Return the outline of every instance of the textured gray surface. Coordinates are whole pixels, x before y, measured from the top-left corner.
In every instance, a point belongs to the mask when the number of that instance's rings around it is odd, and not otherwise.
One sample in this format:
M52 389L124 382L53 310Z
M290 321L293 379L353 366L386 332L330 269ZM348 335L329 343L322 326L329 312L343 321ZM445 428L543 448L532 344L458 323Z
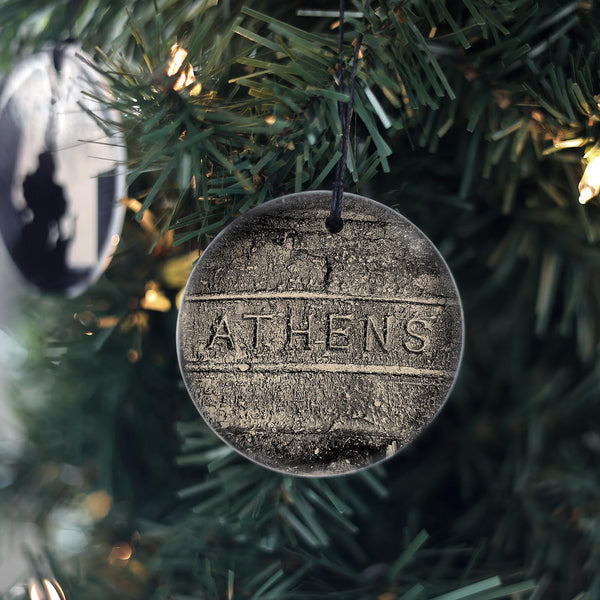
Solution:
M345 194L343 230L331 235L325 227L331 192L305 192L273 200L238 218L209 245L190 276L180 311L177 336L180 365L188 391L206 422L229 444L249 458L273 469L300 475L333 475L351 472L388 457L410 442L433 418L450 392L462 354L463 320L458 292L447 266L433 245L414 225L389 208L360 196Z

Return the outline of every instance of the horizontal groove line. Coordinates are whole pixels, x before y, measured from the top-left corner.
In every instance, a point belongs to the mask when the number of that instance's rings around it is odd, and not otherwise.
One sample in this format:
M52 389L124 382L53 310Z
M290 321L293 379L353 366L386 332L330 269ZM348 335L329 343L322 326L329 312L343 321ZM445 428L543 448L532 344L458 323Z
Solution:
M457 301L444 298L394 298L375 296L357 296L341 294L329 294L310 292L255 292L253 293L211 294L193 294L187 297L186 301L192 302L215 301L267 300L285 299L326 300L359 301L381 302L415 304L434 305L442 306L449 305L456 305Z
M414 377L449 378L454 377L455 373L451 371L435 370L389 365L336 364L331 363L293 364L264 364L232 363L210 364L195 362L187 362L186 367L189 371L200 372L229 372L233 373L252 372L306 372L310 373L323 372L327 373L372 374L392 375Z

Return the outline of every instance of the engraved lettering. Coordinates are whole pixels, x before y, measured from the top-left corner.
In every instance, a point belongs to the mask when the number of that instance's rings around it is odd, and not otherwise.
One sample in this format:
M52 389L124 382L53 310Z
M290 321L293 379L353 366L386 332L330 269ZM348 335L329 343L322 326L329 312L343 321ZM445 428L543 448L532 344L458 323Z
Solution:
M402 343L409 352L420 353L426 350L430 345L430 333L432 330L432 325L436 317L422 317L409 320L405 327L406 331L412 338Z
M390 355L400 352L420 354L431 349L433 327L440 315L436 313L423 316L417 313L405 316L391 311L387 314L377 314L373 311L362 311L347 310L342 313L324 311L317 314L290 310L285 315L274 312L262 312L259 306L251 312L228 312L215 315L204 348L213 349L236 349L241 341L239 335L244 334L243 345L247 350L276 353L284 348L315 351L323 350L363 352L365 357L371 355L371 361L378 354ZM243 321L249 321L248 326L243 325Z
M349 321L353 320L353 315L333 314L329 314L328 326L327 345L329 349L349 349L349 327L339 328L339 321ZM341 338L345 338L345 343L334 343L334 338ZM334 328L337 326L333 323L336 322L338 328Z
M229 348L234 348L235 344L228 322L227 315L224 315L217 324L213 334L209 340L206 348L212 349L214 346L217 340L222 340L226 341Z
M305 341L305 349L311 349L311 335L312 319L312 315L309 314L307 317L308 324L307 329L297 329L292 326L292 316L289 317L288 322L288 343L290 347L292 347L295 336L299 337L303 337Z
M247 320L250 319L254 319L253 347L258 348L260 343L261 323L261 319L272 319L276 316L273 314L269 314L265 315L259 314L243 314L242 318Z
M383 351L388 352L389 350L388 344L389 342L389 333L391 329L392 315L387 315L381 329L378 329L373 317L368 315L365 321L365 345L364 347L366 351L374 351L374 341L376 340Z

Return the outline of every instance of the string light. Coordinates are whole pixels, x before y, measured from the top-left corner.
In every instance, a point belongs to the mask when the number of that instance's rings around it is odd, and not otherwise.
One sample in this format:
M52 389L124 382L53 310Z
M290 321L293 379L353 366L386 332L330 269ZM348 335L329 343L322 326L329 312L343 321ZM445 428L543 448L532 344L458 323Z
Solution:
M65 595L61 587L56 580L43 579L43 590L36 582L32 582L29 587L29 596L30 600L65 600Z
M59 584L55 581L51 581L45 578L43 582L45 588L48 600L65 600L64 594Z
M140 304L141 308L145 310L151 310L161 312L168 312L172 306L170 301L159 288L155 281L151 281L147 283L144 297L141 299Z
M172 77L180 73L172 87L175 91L179 91L189 86L196 81L193 65L189 64L186 69L182 69L184 63L188 55L188 51L175 43L171 48L171 57L167 69L167 76ZM192 96L198 96L203 88L199 82L190 89L189 94Z
M97 521L106 517L109 513L113 504L113 497L103 490L97 490L87 495L84 500L83 503L92 518Z
M600 153L596 153L589 161L579 184L579 202L583 205L600 193Z
M135 349L131 348L126 352L127 359L131 364L138 362L141 357L140 353Z
M120 562L127 562L131 558L133 553L133 549L129 543L123 542L118 544L113 547L109 556L109 563L114 564Z
M173 230L163 233L159 230L156 219L153 213L149 208L142 211L143 204L138 200L133 198L123 198L119 201L137 215L141 215L138 219L139 223L144 230L154 238L161 238L157 242L156 240L152 254L159 254L163 250L172 246L173 240Z
M30 600L42 600L43 596L45 595L43 591L38 587L37 583L33 582L32 582L29 587L29 594Z

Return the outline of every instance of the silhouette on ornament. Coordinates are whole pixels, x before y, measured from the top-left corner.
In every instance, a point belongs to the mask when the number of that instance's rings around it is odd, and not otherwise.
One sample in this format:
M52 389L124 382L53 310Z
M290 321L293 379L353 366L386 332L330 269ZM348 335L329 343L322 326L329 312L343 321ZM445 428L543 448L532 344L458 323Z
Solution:
M61 228L61 220L66 214L67 204L62 187L54 182L55 166L51 151L45 151L38 156L38 169L23 180L23 191L27 207L26 212L33 216L23 225L20 239L17 245L17 261L27 279L45 289L63 289L68 286L73 277L66 263L66 251L71 240Z

